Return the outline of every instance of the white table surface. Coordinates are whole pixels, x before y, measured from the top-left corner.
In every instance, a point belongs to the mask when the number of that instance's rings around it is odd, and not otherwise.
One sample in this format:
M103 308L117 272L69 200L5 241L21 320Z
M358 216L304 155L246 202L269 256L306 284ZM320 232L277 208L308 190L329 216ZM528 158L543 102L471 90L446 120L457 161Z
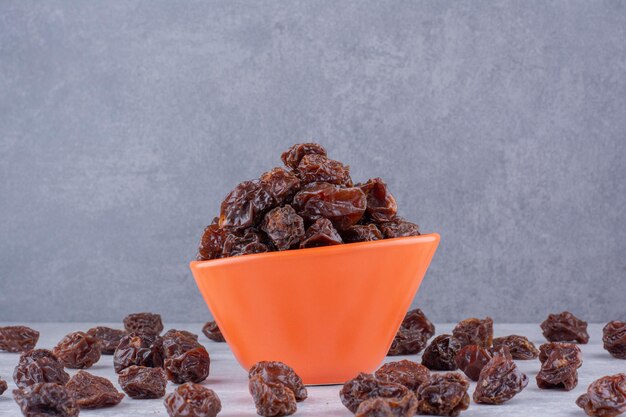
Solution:
M614 359L601 348L601 324L589 325L590 343L582 346L584 364L579 370L579 385L573 391L541 390L537 388L535 378L540 365L538 360L516 361L521 370L529 376L530 382L527 388L507 403L498 406L480 405L472 402L468 410L463 412L461 416L586 416L575 404L576 398L583 393L592 381L602 376L626 371L626 360ZM256 412L247 388L247 373L237 364L226 343L216 343L209 340L201 333L202 324L168 324L166 328L186 329L200 335L199 339L208 350L211 358L211 372L204 384L216 391L221 399L223 407L219 417L236 416L255 416ZM341 386L316 386L308 388L310 398L298 404L297 416L343 416L348 417L352 415L340 402L338 394ZM126 397L118 406L96 410L83 410L80 414L86 416L167 416L161 399L151 400L134 400ZM0 377L8 382L9 388L0 398L0 416L21 416L20 412L12 398L11 391L16 388L11 377L20 354L0 352ZM87 330L96 323L25 323L40 332L40 339L37 348L51 348L67 333L78 330ZM495 336L514 334L524 335L538 345L544 342L538 324L495 324ZM106 355L88 371L94 374L108 378L119 388L112 364L112 355ZM386 357L386 362L404 359L419 360L420 355ZM453 324L436 325L438 334L451 331ZM170 382L167 389L169 394L177 385ZM120 324L103 323L108 326L121 328ZM474 391L475 383L471 383L470 394ZM67 370L72 376L77 370Z

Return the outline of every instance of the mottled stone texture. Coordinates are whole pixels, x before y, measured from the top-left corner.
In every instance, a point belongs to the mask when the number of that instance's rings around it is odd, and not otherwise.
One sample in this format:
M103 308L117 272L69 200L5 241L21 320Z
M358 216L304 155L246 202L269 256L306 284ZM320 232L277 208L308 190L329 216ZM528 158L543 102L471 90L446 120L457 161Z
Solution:
M202 320L209 317L188 269L202 230L218 210L220 200L240 180L251 178L279 163L279 153L291 143L314 138L327 146L332 156L352 165L355 178L385 177L405 216L442 235L441 245L416 301L434 321L455 321L470 315L491 315L497 321L541 321L548 313L568 309L589 321L608 321L623 312L626 278L626 3L618 1L544 1L390 2L370 1L216 2L124 1L94 2L4 0L0 5L0 317L4 320L120 320L128 311L160 311L166 320Z

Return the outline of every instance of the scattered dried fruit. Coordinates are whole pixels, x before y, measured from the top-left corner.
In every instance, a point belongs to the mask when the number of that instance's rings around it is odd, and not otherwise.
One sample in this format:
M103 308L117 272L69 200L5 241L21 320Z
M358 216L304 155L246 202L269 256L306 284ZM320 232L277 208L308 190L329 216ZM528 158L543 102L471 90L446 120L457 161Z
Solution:
M215 342L226 342L216 322L214 321L209 321L203 326L202 331L207 338Z
M164 397L167 381L165 373L162 368L153 368L131 365L120 372L118 382L126 394L130 397L136 399L152 399Z
M24 326L7 326L3 327L0 327L0 351L17 352L23 352L34 348L39 338L39 332L28 327Z
M301 378L297 375L293 369L284 363L276 361L261 361L252 366L249 372L249 378L256 376L260 376L264 382L280 384L291 390L294 394L296 401L302 401L307 398L307 390L303 383Z
M342 402L351 412L356 413L361 403L367 399L379 397L384 398L392 398L399 400L406 396L410 392L408 388L400 384L380 381L370 374L360 373L357 377L345 383L340 392L340 397Z
M192 349L173 357L165 359L164 367L167 374L168 379L176 383L181 384L187 382L191 382L198 383L203 381L209 376L210 370L210 358L208 352L203 346Z
M120 373L123 369L133 365L149 367L162 367L164 354L163 350L162 339L158 336L146 334L130 333L123 337L120 341L113 357L114 368L116 373Z
M429 369L422 365L408 360L402 360L400 361L387 363L383 365L376 371L374 375L378 381L395 383L403 385L413 392L430 377L430 373Z
M582 364L582 356L578 347L572 344L549 343L541 346L539 358L542 363L541 369L536 378L537 384L539 388L544 389L562 388L569 392L577 386L578 380L577 370Z
M280 416L285 416L290 415L296 412L297 406L295 396L292 390L279 383L267 382L261 376L257 375L249 378L249 389L256 407L257 414L267 417Z
M529 341L526 337L517 335L508 335L510 336L495 338L493 340L493 346L496 348L500 346L506 346L508 349L513 359L526 360L538 358L539 351L532 342Z
M101 350L101 354L105 354L112 355L117 347L121 339L126 333L124 330L120 330L101 326L92 328L86 333L97 338L100 340Z
M461 412L469 407L470 398L467 392L470 383L460 374L450 372L446 373L432 374L429 380L420 386L416 393L418 401L418 405L417 414L445 416L458 416Z
M185 383L166 396L164 400L164 404L167 412L170 417L215 417L220 412L222 407L221 402L217 394L212 390L197 384L189 383Z
M413 392L408 392L401 398L384 398L378 397L367 399L360 404L354 417L412 417L416 414L417 406L417 398Z
M486 319L481 320L477 318L469 318L458 323L451 334L460 342L462 346L471 345L477 345L486 348L491 347L493 339L493 320L489 317L484 318Z
M582 344L586 344L589 340L589 336L587 332L587 322L579 319L571 313L566 311L559 314L550 314L546 320L541 324L541 328L546 339L553 342L570 342L575 341Z
M409 311L406 315L393 341L388 353L389 356L398 355L415 354L423 350L426 345L429 338L433 336L435 332L435 327L419 308Z
M124 394L120 393L108 379L93 375L88 372L80 370L74 375L66 385L67 390L76 401L80 408L91 409L115 406L122 401Z
M587 393L582 395L577 399L576 404L583 409L588 416L595 417L615 417L626 412L626 374L622 373L609 376L605 376L595 381L588 386Z
M32 387L13 390L13 396L15 401L21 409L22 413L25 417L45 417L49 416L60 417L74 417L79 415L79 408L76 402L64 386L54 383L36 383Z
M158 314L143 312L145 313L138 313L130 314L124 318L124 325L127 333L139 333L151 335L159 335L163 330L163 325L160 314Z
M614 357L620 359L626 359L626 322L616 321L610 321L603 329L603 347Z
M461 344L457 339L450 335L446 334L442 334L433 339L429 345L426 348L422 356L422 364L432 370L454 370L458 368L455 362L455 357L461 348Z
M99 360L101 356L101 347L100 340L94 336L78 331L67 335L57 344L53 350L54 355L62 362L65 367L69 368L82 369L89 368Z
M455 356L455 362L458 368L465 373L465 375L473 381L477 381L483 368L492 358L491 354L485 348L475 345L467 345L460 349Z
M563 355L563 359L576 364L577 368L581 366L583 361L582 353L579 347L575 344L569 343L553 342L549 342L541 345L539 349L539 359L542 364L546 361L549 355L552 351L559 350L562 357Z
M65 371L62 363L51 351L43 349L35 349L21 353L19 362L14 371L13 376L14 381L19 388L24 388L39 383L54 383L62 385L66 384L70 378Z
M513 360L502 356L495 356L484 366L480 374L473 397L474 401L478 403L489 404L500 404L509 400L523 390L528 384L528 377L518 369Z
M6 381L0 378L0 395L1 395L7 390L8 386Z

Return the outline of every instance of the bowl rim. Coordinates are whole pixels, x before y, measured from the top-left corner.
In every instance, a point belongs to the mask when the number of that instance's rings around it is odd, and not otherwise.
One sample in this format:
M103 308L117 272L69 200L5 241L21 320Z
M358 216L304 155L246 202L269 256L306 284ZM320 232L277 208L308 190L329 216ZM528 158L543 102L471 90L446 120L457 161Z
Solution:
M309 248L301 248L282 251L277 251L235 256L231 257L199 261L191 261L189 265L191 269L198 268L217 267L221 265L245 262L253 262L258 259L265 258L274 258L278 259L301 256L308 254L320 254L337 252L340 253L363 247L370 246L382 247L412 244L417 242L428 243L436 242L440 240L440 235L434 232L432 233L424 234L413 236L383 239L374 241L360 242Z

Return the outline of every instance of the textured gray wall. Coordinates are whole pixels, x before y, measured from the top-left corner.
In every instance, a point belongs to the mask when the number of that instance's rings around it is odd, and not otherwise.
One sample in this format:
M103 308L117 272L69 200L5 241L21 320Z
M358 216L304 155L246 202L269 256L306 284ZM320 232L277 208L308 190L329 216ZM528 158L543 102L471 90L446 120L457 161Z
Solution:
M355 180L379 175L388 181L405 216L442 235L442 243L416 301L436 321L455 321L470 315L491 315L498 321L541 321L548 312L568 309L593 322L625 317L626 253L626 3L618 1L422 2L174 2L166 1L72 2L32 2L20 0L0 3L0 320L117 320L130 311L160 311L166 320L202 321L209 315L187 268L204 225L214 216L224 195L240 180L252 178L279 163L279 153L293 142L315 139L327 146L332 157L350 163Z

